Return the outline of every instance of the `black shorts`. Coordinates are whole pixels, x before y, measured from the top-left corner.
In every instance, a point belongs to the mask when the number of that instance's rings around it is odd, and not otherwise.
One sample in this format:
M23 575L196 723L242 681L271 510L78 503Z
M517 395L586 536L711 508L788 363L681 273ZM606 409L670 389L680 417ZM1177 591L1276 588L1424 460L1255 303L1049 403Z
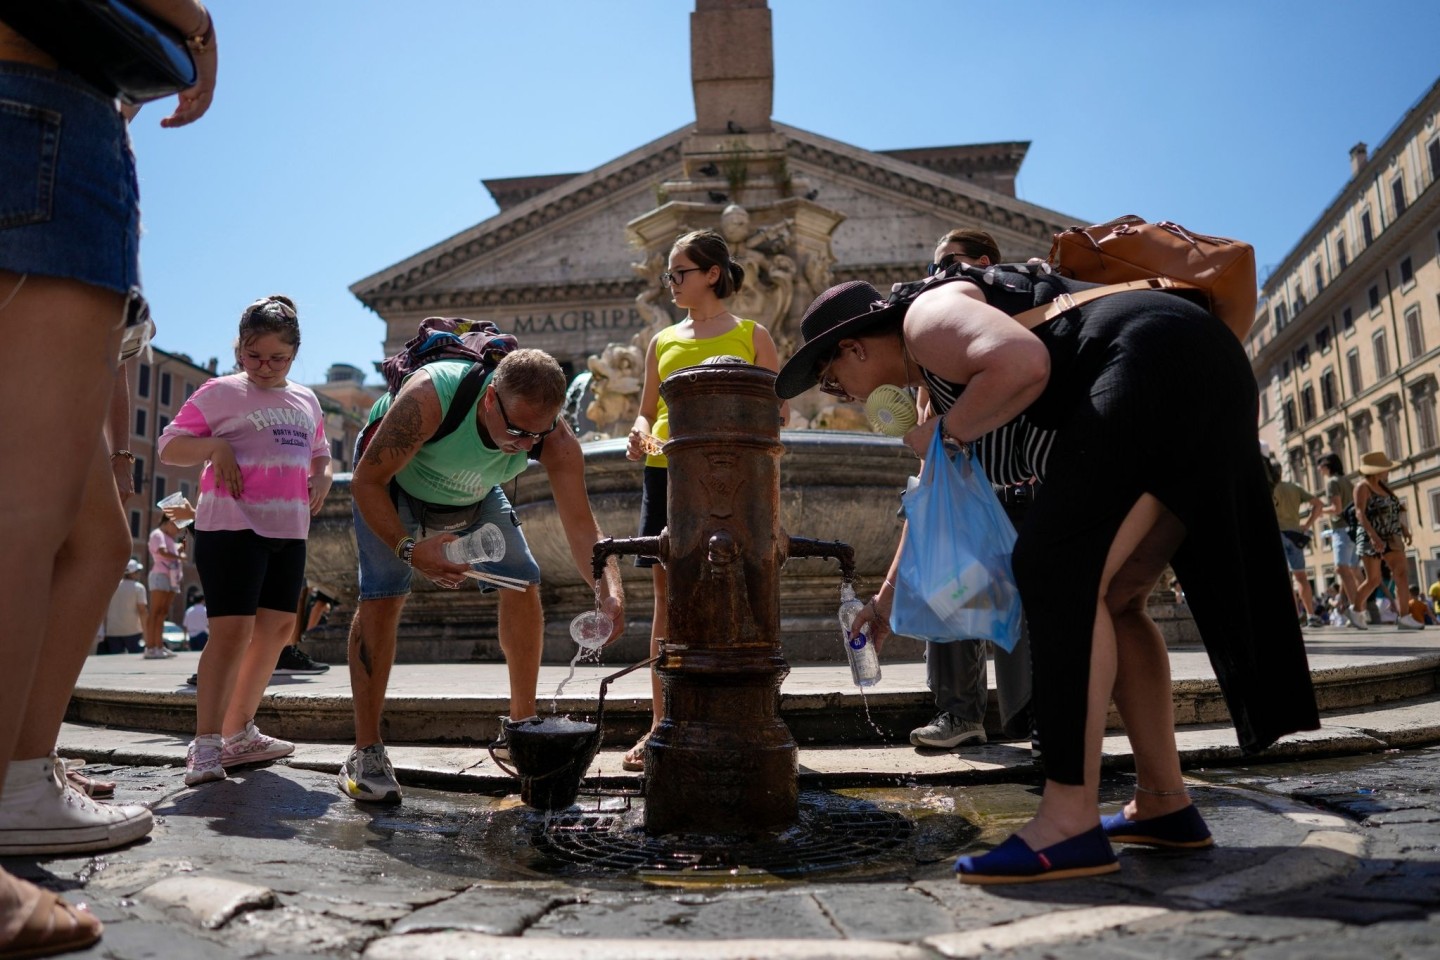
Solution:
M260 536L249 530L201 531L194 531L194 560L200 576L209 617L253 616L261 608L295 614L305 582L306 541L302 539L280 539Z
M663 531L667 524L668 468L648 466L643 467L641 518L639 536L656 536ZM653 557L635 556L635 566L645 568L659 564L659 560Z

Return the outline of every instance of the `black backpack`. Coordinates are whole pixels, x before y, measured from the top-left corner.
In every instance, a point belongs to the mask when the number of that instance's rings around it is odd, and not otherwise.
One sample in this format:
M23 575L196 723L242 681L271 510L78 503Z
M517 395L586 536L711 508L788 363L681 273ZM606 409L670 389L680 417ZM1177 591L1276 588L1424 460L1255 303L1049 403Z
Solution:
M396 354L383 361L381 366L391 398L395 396L408 376L425 365L441 360L468 360L473 364L459 384L446 415L436 431L425 443L434 443L452 434L466 419L479 396L486 378L506 355L518 346L516 337L501 332L492 322L453 318L430 317L422 321L417 334ZM383 414L363 428L357 441L355 459L358 463L384 418Z

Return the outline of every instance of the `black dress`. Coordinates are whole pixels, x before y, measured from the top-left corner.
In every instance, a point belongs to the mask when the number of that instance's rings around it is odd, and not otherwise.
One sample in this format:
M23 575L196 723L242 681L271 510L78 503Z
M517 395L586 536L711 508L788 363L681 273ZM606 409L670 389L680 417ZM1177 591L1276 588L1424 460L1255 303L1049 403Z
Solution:
M1105 560L1119 527L1142 493L1151 493L1180 519L1187 532L1173 560L1245 752L1261 751L1285 734L1319 727L1318 714L1275 514L1257 441L1257 388L1247 357L1233 333L1206 310L1173 293L1137 292L1106 297L1072 310L1033 330L1050 352L1051 372L1046 389L1024 415L1035 427L1057 431L1043 485L1018 531L1013 566L1029 620L1034 676L1034 704L1047 778L1070 785L1083 783L1084 731L1094 615ZM967 269L990 303L1012 315L1091 285L1011 268Z

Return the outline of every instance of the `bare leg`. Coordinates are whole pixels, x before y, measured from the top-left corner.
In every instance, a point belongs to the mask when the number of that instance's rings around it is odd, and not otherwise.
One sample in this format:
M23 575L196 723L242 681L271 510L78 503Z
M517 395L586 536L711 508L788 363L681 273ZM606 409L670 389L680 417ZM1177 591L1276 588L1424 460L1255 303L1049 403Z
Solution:
M1097 599L1092 646L1084 743L1085 747L1084 783L1080 785L1063 784L1047 779L1036 816L1016 833L1033 849L1040 850L1095 828L1098 824L1098 793L1102 744L1108 708L1117 677L1117 640L1115 623L1107 601L1112 583L1122 568L1135 554L1168 512L1151 494L1143 494L1122 523L1111 546L1100 582L1100 595ZM1168 688L1166 684L1164 713L1173 727ZM1135 745L1138 756L1144 741Z
M209 618L209 639L201 655L198 671L196 735L220 734L244 656L254 630L256 620L255 616L221 616Z
M1315 609L1313 593L1308 577L1308 571L1302 570L1291 572L1296 584L1296 588L1303 608L1302 615L1307 618L1315 616Z
M253 717L275 668L277 658L281 649L288 644L296 618L294 613L262 608L257 611L251 636L240 663L238 674L224 714L222 733L228 737L242 732Z
M1361 558L1364 571L1364 578L1357 589L1354 605L1363 617L1368 600L1381 583L1381 566L1379 557L1365 556Z
M381 720L388 684L388 678L395 659L398 625L407 596L361 600L351 625L348 644L348 663L355 716L355 747L362 748L381 742Z
M25 414L0 418L0 450L8 451L0 479L0 530L5 530L6 548L0 551L0 609L6 612L0 639L0 786L18 739L21 723L29 708L31 686L48 625L55 562L75 520L104 421L118 356L124 298L119 294L72 281L31 276L17 289L22 277L0 269L0 302L14 294L0 314L5 326L7 373L0 381L0 409ZM65 362L55 363L55 344L65 344ZM9 894L22 889L11 883Z
M150 592L148 615L145 626L144 643L146 650L157 649L163 645L163 627L171 612L175 592L155 590Z
M500 590L498 617L500 644L507 662L510 690L510 717L516 720L536 716L536 690L543 643L543 618L538 585L530 584L524 592Z
M1395 587L1395 595L1391 599L1398 617L1409 615L1408 603L1409 597L1408 570L1404 549L1386 553L1385 561L1392 571Z
M1338 565L1336 569L1343 592L1350 606L1355 608L1359 591L1359 581L1356 568L1350 566Z
M27 709L12 760L28 760L47 756L53 748L76 681L88 655L93 652L96 627L104 619L109 600L124 571L131 545L128 528L104 443L97 443L87 472L84 493L69 535L56 558L52 586L57 602L51 604L45 635L46 669L35 672Z
M654 594L649 653L652 658L660 653L660 645L668 630L667 575L663 565L657 564L651 568ZM640 769L644 762L644 749L649 737L659 726L663 718L663 687L657 670L653 664L649 670L652 693L652 726L626 753L624 760L629 769Z

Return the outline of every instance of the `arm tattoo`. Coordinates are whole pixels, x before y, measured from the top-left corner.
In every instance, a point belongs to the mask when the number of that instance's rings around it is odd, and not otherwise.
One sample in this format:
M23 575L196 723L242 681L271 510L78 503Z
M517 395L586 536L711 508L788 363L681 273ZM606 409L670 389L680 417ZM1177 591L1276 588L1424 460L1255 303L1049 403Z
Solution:
M428 439L423 428L423 415L419 401L410 395L397 398L385 415L384 421L366 451L362 459L376 466L393 457L399 459L402 464L408 460L418 446Z

